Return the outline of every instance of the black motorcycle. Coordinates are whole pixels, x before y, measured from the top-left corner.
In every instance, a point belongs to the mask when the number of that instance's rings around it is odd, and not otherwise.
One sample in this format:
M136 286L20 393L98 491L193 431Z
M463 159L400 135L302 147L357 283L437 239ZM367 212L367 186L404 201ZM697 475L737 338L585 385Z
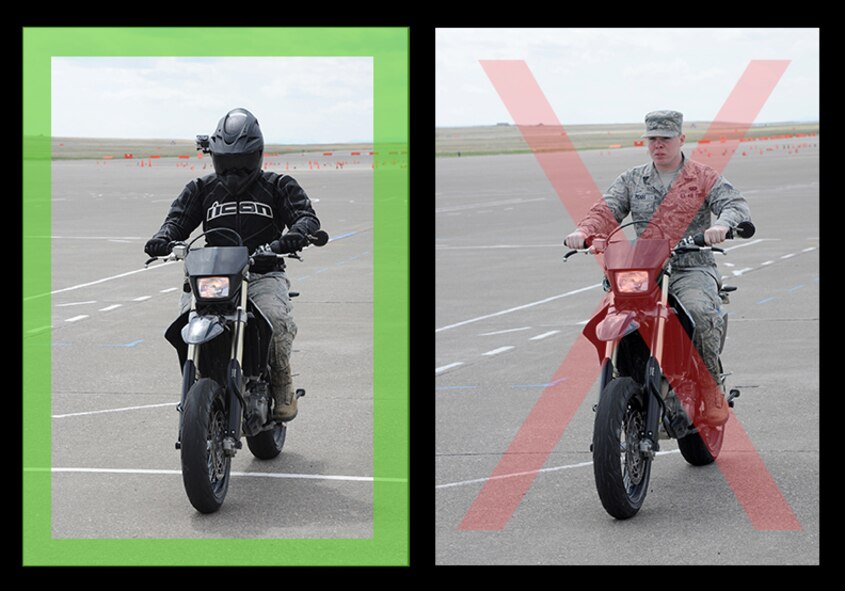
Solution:
M702 386L712 379L700 359L692 350L696 330L694 320L668 289L673 257L682 253L702 251L725 252L720 247L706 246L702 234L683 239L674 247L669 238L641 238L631 244L623 237L611 240L624 227L643 222L633 222L620 226L607 237L591 237L587 239L588 250L567 252L563 260L578 252L603 254L605 300L601 308L583 329L583 334L596 347L601 365L599 400L593 408L596 414L591 448L596 486L603 508L616 519L629 519L639 511L647 494L652 462L659 447L659 438L676 438L685 461L696 466L711 464L718 456L723 442L725 425L711 425L705 419ZM728 233L728 237L750 238L755 230L751 222L742 222ZM741 392L733 388L726 397L730 408ZM720 293L723 303L728 303L728 293L737 288L723 286ZM721 310L724 326L722 348L727 330L727 311ZM719 386L724 393L726 374L721 373Z
M179 420L176 448L180 450L184 488L191 503L201 513L215 512L222 506L229 487L231 459L242 446L241 438L245 436L250 452L258 459L272 459L280 454L286 438L286 424L272 419L274 401L270 384L269 353L274 328L248 296L250 266L258 260L292 258L302 260L297 252L282 252L278 242L260 247L251 255L238 233L231 229L219 228L202 233L190 242L172 242L171 255L164 260L184 260L186 277L185 290L191 292L191 308L178 317L166 331L165 338L177 351L182 377L181 400L177 407ZM228 233L236 246L208 246L192 249L192 245L200 238L216 232ZM321 230L307 237L308 244L323 246L328 242L328 234ZM306 391L297 388L295 395L300 398ZM147 266L158 258L147 260ZM299 294L290 291L291 298Z

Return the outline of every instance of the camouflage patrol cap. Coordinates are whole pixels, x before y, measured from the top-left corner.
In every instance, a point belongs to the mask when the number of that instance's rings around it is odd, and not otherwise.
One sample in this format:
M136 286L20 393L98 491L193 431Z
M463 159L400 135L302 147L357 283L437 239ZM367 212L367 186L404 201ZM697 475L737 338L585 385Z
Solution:
M645 116L646 133L640 136L644 138L651 137L675 137L680 135L683 121L683 116L680 112L668 110L652 111Z

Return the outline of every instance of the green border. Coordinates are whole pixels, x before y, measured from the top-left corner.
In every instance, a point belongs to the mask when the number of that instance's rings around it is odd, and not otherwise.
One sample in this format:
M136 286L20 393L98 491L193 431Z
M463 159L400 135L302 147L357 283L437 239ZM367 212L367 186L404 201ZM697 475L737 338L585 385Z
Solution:
M409 29L400 28L23 28L23 408L23 565L332 565L409 566L409 312L408 227ZM373 56L374 74L374 383L373 538L364 539L52 539L50 514L50 371L50 298L42 296L51 290L50 240L38 237L50 236L50 89L52 56Z

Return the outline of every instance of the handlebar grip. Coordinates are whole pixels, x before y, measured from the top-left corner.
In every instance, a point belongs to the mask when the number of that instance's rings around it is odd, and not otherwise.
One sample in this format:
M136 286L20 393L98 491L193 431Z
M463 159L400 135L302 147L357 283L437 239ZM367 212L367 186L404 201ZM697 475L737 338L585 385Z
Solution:
M756 233L756 228L752 222L748 221L744 221L739 223L735 229L733 228L728 231L727 238L732 240L734 237L745 238L750 238Z
M310 243L317 247L321 247L328 243L329 239L329 236L327 232L323 230L318 230L312 235L308 235L307 237Z
M570 250L570 251L566 253L563 257L563 260L566 261L571 256L578 253L578 251L576 250Z
M305 236L306 240L306 245L313 245L319 247L323 246L329 242L329 236L327 232L323 230L318 230L312 235L310 234ZM270 250L278 254L291 254L284 250L278 239L269 244Z
M707 246L705 240L704 235L705 234L701 233L692 237L694 244L700 247L702 247Z

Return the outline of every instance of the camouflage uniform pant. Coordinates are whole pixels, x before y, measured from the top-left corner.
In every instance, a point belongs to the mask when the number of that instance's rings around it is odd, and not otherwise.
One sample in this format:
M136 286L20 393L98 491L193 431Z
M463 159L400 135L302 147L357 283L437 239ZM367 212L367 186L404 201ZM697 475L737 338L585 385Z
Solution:
M284 272L271 272L264 274L250 274L249 297L267 318L273 327L273 339L270 346L269 356L271 379L274 397L278 400L285 398L289 400L293 392L290 362L292 344L298 328L292 317L292 306L289 294L290 283ZM183 293L180 305L182 313L190 308L191 293Z
M720 283L715 269L675 269L670 280L669 289L682 304L693 318L696 327L694 343L711 375L719 384L719 357L723 334L725 327L720 313L721 299L719 295Z

